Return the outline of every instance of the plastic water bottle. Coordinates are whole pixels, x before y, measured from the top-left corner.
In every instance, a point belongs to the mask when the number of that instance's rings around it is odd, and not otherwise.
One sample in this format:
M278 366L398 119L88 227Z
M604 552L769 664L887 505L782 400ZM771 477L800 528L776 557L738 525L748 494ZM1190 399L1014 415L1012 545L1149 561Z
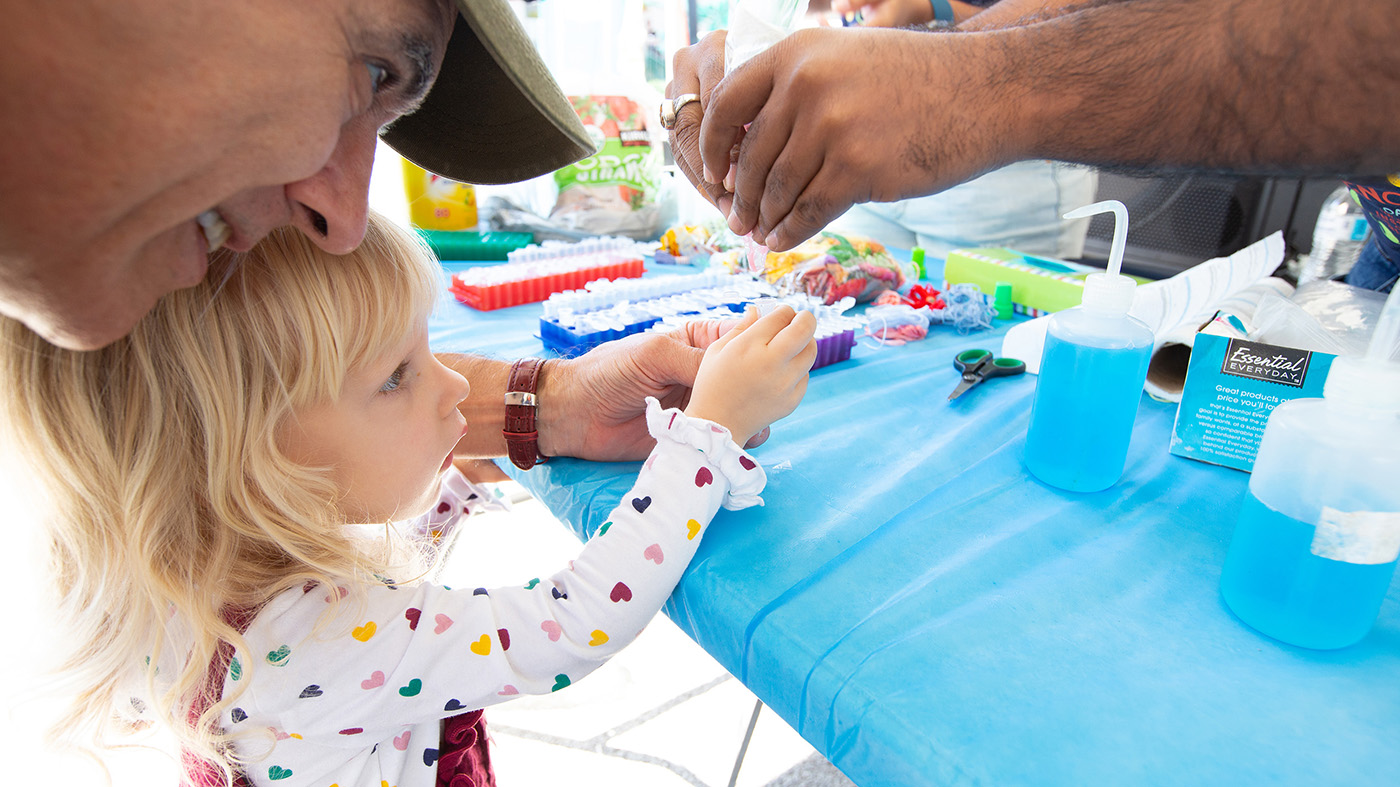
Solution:
M1354 266L1369 235L1369 227L1363 209L1344 183L1327 198L1319 214L1313 237L1312 250L1302 267L1298 277L1298 285L1318 280L1325 281L1344 276Z
M1117 219L1107 272L1087 275L1081 305L1050 316L1027 436L1025 463L1032 474L1049 485L1076 492L1098 491L1112 486L1122 475L1153 345L1153 333L1144 323L1128 315L1137 281L1120 273L1127 232L1127 213L1123 203L1111 200L1083 207L1065 215L1070 219L1112 211Z
M1390 359L1400 335L1400 291L1399 287L1387 301L1365 357L1337 357L1332 364L1322 398L1297 399L1280 404L1269 417L1222 573L1221 590L1226 603L1242 621L1263 633L1288 643L1314 649L1338 649L1361 640L1374 624L1400 557L1400 382L1400 363Z

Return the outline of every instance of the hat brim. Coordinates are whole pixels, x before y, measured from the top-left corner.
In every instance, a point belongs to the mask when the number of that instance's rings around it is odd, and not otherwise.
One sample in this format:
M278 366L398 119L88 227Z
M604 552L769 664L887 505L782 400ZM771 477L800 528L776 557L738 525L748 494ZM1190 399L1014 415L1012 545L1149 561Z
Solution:
M396 121L381 134L383 140L407 159L429 171L456 181L480 184L510 183L525 180L560 168L596 152L571 105L551 75L505 0L457 0L459 14L436 82L417 111Z

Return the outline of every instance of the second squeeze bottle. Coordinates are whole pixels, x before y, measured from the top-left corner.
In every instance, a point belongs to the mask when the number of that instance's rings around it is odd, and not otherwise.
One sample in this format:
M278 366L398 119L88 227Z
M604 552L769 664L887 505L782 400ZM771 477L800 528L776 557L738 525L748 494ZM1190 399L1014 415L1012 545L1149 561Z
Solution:
M1141 321L1129 316L1137 281L1119 273L1125 248L1128 219L1124 204L1113 199L1083 207L1064 215L1068 220L1113 211L1116 223L1107 271L1086 276L1081 305L1050 316L1027 435L1024 463L1040 481L1069 491L1092 492L1110 488L1123 474L1131 434L1147 373L1153 342L1153 332Z

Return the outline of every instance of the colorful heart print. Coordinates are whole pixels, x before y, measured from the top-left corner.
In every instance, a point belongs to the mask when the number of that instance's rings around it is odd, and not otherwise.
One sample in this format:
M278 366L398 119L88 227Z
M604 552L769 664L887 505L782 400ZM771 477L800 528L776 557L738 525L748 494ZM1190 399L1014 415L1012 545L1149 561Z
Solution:
M444 614L440 613L435 615L435 623L434 634L441 634L453 625L453 619Z
M406 751L411 737L411 730L405 730L402 734L393 738L393 744L396 749L400 751Z
M540 582L540 578L534 578L529 581L525 587L526 590L533 590Z
M398 692L401 696L408 697L413 697L420 693L422 689L422 681L418 678L414 678L409 681L408 685L399 688Z
M349 593L348 589L342 586L337 586L334 594L329 594L324 597L326 603L331 603L338 599L344 599Z
M746 470L752 470L757 466L754 462L746 456L740 454L739 461L740 465Z
M437 513L442 514L446 513L451 510L451 505L445 501L443 501L438 505L436 509Z
M374 621L369 621L364 624L353 629L352 634L353 638L362 642L366 642L376 634L377 627Z
M490 654L491 650L491 642L489 635L483 634L477 641L470 643L469 647L472 652L481 656L486 656Z
M558 691L571 685L571 682L569 678L566 674L556 674L556 679L551 691Z
M501 696L513 696L519 694L519 690L514 686L510 684L505 684L501 690L496 693Z
M699 532L701 528L700 523L694 519L690 519L687 523L687 540L693 540Z
M546 620L541 623L541 629L545 631L551 641L558 642L562 634L562 627L555 620Z
M488 591L485 587L478 587L473 590L473 596L481 595L490 597Z
M247 719L247 713L240 707L235 707L231 709L230 714L231 718L234 723L240 723Z
M595 647L600 646L608 642L609 638L607 634L601 630L594 630L588 645Z
M275 765L269 768L267 777L271 780L280 780L288 778L293 775L293 770Z
M323 691L319 685L315 684L312 684L305 687L301 692L299 696L300 699L316 698L323 695Z
M438 758L439 754L439 750L435 748L426 748L423 753L423 761L425 766L432 767Z
M644 549L644 558L650 560L659 566L664 560L664 554L660 545L655 543Z
M645 512L652 502L652 498L649 496L639 498L633 498L631 504L638 513L645 513Z
M444 706L444 710L448 712L452 712L464 709L465 707L459 700L454 698L449 700Z
M633 596L631 589L624 582L617 582L610 593L610 598L614 603L631 601Z
M353 727L347 728L338 731L338 734L347 736L360 734L364 732L363 727Z
M236 656L231 659L229 669L231 681L237 681L241 679L242 673L241 661Z
M497 634L503 651L508 651L510 647L510 640L509 633L507 629L502 628L497 630Z
M284 666L288 661L290 656L291 650L288 645L284 644L275 650L269 652L266 657L267 662L274 666Z
M421 615L421 610L417 608L409 608L405 610L404 616L409 622L410 631L415 631L419 623Z
M567 594L559 590L558 587L552 587L551 590L553 596L555 600L567 600L568 597Z
M704 486L713 482L713 474L709 468L703 466L696 472L695 482L696 486L703 488Z
M603 524L597 532L597 536L603 536L608 530L612 526L613 522L610 520Z
M385 675L383 671L375 670L369 678L361 681L361 687L365 690L370 690L382 686L385 682Z

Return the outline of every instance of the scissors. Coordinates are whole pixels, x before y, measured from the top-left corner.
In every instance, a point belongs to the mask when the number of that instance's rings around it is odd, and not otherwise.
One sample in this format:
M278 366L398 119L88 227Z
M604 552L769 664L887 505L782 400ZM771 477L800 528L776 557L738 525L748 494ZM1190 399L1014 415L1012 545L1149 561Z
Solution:
M990 351L983 349L971 349L959 353L954 360L954 366L962 372L962 379L949 396L948 401L955 399L971 388L990 378L1023 374L1027 368L1022 361L1010 358L995 358Z

